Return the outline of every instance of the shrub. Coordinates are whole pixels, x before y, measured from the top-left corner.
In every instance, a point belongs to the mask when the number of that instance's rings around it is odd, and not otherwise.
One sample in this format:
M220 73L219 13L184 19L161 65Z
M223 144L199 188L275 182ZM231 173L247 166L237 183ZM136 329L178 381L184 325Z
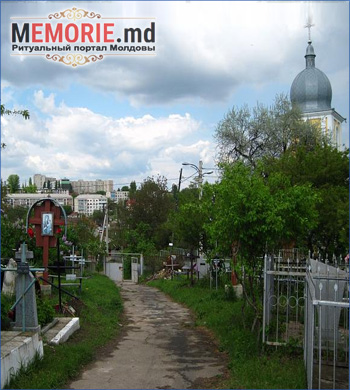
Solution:
M1 294L1 330L7 330L9 329L11 320L10 321L9 315L10 309L15 300L14 296L10 296L5 294Z
M53 320L55 313L55 311L51 304L49 300L45 299L37 299L37 307L38 323L42 326L43 326L49 323Z

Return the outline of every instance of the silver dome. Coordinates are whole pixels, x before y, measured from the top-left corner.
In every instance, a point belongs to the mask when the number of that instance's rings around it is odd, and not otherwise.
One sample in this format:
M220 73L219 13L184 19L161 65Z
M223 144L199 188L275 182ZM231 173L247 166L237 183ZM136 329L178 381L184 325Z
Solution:
M291 101L293 105L298 105L303 113L322 111L331 109L332 91L330 82L327 76L321 71L315 67L315 58L314 49L309 40L305 55L306 63L306 68L296 76L291 86L290 95Z

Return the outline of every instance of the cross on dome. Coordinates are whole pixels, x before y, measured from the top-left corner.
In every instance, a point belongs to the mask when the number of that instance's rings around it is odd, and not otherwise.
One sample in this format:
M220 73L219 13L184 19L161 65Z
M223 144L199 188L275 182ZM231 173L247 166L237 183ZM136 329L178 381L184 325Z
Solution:
M307 24L303 27L306 28L308 28L308 41L311 42L312 42L311 39L311 28L316 25L311 23L311 19L309 16Z

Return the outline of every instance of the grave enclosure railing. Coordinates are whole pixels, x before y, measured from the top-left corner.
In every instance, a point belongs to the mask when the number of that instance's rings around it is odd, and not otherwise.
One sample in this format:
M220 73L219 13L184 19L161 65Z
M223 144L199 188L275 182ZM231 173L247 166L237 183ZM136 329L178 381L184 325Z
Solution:
M349 266L334 257L331 262L327 261L315 260L308 256L304 259L294 258L290 259L280 256L265 256L264 263L263 327L263 344L275 346L289 345L304 348L304 361L307 374L308 388L349 388Z

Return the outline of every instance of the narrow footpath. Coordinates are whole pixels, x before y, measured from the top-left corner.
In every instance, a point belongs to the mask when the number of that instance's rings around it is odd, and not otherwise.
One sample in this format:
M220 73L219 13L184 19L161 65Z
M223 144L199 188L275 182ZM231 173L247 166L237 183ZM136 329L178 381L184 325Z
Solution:
M225 356L218 351L212 338L208 333L201 329L194 327L193 319L189 310L174 302L163 293L156 289L148 286L124 282L120 286L127 319L118 343L115 348L97 361L89 365L78 379L70 384L70 389L177 389L214 387L218 375L224 375L226 363Z

